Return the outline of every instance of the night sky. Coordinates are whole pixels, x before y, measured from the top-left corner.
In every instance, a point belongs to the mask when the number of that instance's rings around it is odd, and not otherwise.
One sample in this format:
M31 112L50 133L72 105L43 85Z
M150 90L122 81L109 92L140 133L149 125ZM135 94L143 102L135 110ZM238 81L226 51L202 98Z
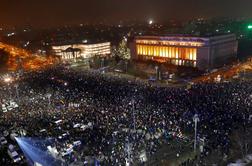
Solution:
M119 20L134 19L142 20L143 21L152 18L156 21L161 22L171 19L185 19L197 17L233 16L239 16L252 17L252 0L0 0L0 26L25 25L31 24L35 26L58 26L64 24L72 24L90 22L95 23L105 19L111 22L118 22Z

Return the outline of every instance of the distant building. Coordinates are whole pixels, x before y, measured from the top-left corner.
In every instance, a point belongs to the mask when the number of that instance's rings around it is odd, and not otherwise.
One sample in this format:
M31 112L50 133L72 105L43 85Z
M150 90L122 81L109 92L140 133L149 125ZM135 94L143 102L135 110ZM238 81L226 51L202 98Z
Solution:
M150 60L169 63L180 66L184 66L195 67L201 70L211 69L222 66L227 63L236 58L238 46L238 42L234 34L230 34L226 35L215 36L205 37L195 37L182 35L170 36L137 36L134 41L131 45L131 58L138 60Z
M86 58L90 58L96 56L94 55L102 56L106 56L110 54L111 54L111 46L110 42L104 42L104 43L86 44L78 44L62 45L52 46L53 53L61 57L61 59L65 60L79 58L79 57Z

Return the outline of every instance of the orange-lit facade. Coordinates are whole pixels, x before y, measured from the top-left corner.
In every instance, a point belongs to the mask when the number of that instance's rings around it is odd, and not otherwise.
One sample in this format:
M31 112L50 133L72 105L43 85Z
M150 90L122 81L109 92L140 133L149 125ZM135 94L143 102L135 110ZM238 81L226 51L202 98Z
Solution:
M197 53L197 49L195 48L186 48L166 46L154 46L144 45L138 44L136 50L137 48L137 53L138 55L147 56L150 58L158 60L159 58L162 62L162 59L167 59L171 60L171 63L173 63L177 65L185 65L185 63L187 63L192 66L196 66Z
M197 67L201 69L214 67L213 62L219 58L215 56L223 57L227 57L234 56L237 51L237 43L236 39L234 35L226 35L219 37L204 38L194 37L184 37L168 36L164 37L152 36L146 36L136 37L132 46L131 47L131 53L132 59L152 60L162 62L167 62L176 65L180 66L184 66ZM217 55L222 52L224 54Z

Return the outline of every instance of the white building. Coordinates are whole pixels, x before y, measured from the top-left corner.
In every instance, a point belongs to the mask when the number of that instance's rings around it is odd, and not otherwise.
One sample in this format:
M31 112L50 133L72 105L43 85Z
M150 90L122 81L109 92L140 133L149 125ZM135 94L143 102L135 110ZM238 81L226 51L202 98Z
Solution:
M86 58L90 58L96 56L94 55L102 56L106 56L110 54L111 54L111 43L109 42L104 42L104 43L86 44L74 44L66 45L52 46L53 53L61 57L61 59L65 60L79 58L79 57Z

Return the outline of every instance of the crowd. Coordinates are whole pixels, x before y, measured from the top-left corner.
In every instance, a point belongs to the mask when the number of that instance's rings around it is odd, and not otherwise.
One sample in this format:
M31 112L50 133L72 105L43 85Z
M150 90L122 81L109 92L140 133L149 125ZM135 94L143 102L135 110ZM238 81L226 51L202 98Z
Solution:
M9 99L15 100L19 106L15 111L9 111L1 114L0 121L0 134L7 130L25 130L28 137L37 138L55 138L57 150L67 146L74 141L80 140L82 145L63 159L68 163L81 161L86 163L91 158L104 165L125 165L125 163L140 163L146 161L155 160L155 154L162 145L178 140L189 144L193 142L194 125L193 116L197 113L200 120L198 124L198 137L204 139L204 155L210 154L212 149L219 148L223 154L229 154L231 144L230 139L231 132L245 122L251 113L252 101L251 95L252 91L251 82L235 82L212 84L201 84L193 85L190 89L159 87L138 81L104 75L93 71L83 72L73 70L60 65L55 67L41 71L26 73L14 83L10 85L5 85L0 88L0 99L1 105ZM18 84L18 89L14 88L14 84ZM182 148L177 150L175 153L179 153ZM62 139L64 134L67 139Z

